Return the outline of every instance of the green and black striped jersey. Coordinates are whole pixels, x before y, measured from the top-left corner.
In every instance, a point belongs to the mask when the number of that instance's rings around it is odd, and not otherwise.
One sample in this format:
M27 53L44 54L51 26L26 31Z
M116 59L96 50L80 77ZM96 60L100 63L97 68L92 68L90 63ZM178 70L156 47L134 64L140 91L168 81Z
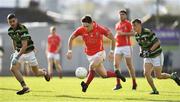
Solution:
M24 25L18 24L17 28L15 29L14 29L10 27L8 30L8 34L14 42L15 44L15 50L17 50L19 52L22 47L22 40L27 40L28 42L28 46L25 53L28 52L32 51L33 49L34 51L34 45L30 35L29 34L28 30Z
M136 41L137 41L141 48L141 50L150 50L151 47L158 41L160 40L156 37L155 33L150 30L146 28L142 28L142 30L141 34L136 34L135 37ZM153 58L161 54L162 50L161 46L158 46L155 50L151 52L151 54L147 57L149 58Z

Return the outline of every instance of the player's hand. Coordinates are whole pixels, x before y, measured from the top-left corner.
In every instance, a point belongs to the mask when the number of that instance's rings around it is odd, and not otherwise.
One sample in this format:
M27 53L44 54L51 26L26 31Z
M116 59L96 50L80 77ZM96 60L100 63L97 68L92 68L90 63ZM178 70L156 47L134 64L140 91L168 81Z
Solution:
M110 61L113 61L114 57L114 52L112 50L109 54L109 56L108 56Z
M72 51L68 51L66 55L67 59L70 60L72 59Z
M140 52L140 57L146 58L150 56L151 52L150 50L142 50L141 54Z
M16 64L18 61L19 57L17 56L15 57L13 57L11 63L13 64L11 65L16 65Z
M14 54L13 52L10 56L10 60L12 60L14 55Z
M119 35L123 35L123 32L119 30L120 31L117 31L118 36Z

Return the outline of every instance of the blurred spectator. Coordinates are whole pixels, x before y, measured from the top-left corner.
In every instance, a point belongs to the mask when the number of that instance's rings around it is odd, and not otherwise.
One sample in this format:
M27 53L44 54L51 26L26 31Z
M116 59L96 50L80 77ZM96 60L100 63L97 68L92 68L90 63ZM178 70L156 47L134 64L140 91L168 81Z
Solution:
M173 65L172 60L172 55L173 55L171 51L167 51L164 55L164 66L163 71L166 72L171 73L172 71L172 63Z

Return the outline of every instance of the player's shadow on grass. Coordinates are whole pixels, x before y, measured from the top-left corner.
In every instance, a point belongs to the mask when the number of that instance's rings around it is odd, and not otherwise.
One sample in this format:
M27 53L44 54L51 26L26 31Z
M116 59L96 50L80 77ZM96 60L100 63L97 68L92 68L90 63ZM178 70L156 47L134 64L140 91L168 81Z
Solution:
M177 100L157 100L153 99L139 98L125 98L126 100L137 101L146 101L159 102L180 102Z
M168 91L159 91L162 93L169 93L176 94L180 94L180 92ZM138 90L138 92L150 92L148 91Z
M52 92L54 91L50 91L42 90L30 90L33 92Z
M19 91L17 89L7 88L0 88L0 90L1 90L4 91L2 90L7 91ZM40 90L33 90L33 92L52 92L54 91L50 91ZM31 91L32 91L32 90L31 89Z
M94 100L98 99L102 99L103 98L90 97L83 97L77 96L65 95L56 95L55 97L70 98L83 99L96 99Z
M9 91L19 91L17 89L7 88L0 88L0 90Z
M112 100L110 101L114 100L118 100L120 99L110 98L104 98L90 97L83 97L79 96L65 95L58 95L54 96L46 95L34 95L32 96L45 97L53 97L66 98L79 99L85 99L98 100Z

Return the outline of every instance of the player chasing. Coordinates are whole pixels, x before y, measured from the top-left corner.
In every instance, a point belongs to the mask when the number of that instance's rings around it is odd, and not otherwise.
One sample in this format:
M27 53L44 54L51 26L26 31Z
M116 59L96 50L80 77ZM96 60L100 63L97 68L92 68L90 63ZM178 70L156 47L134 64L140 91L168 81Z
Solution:
M11 62L10 69L13 74L17 80L18 80L21 85L23 89L17 92L18 95L21 95L26 93L30 91L30 89L26 84L20 71L20 63L25 62L27 61L31 67L33 72L36 76L45 76L43 77L47 80L45 81L50 81L50 77L47 72L43 69L40 69L36 58L35 56L34 49L34 45L30 35L29 34L28 29L23 25L19 23L17 18L16 18L15 14L9 14L7 17L8 25L9 23L10 27L8 30L8 34L11 38L13 43L14 52L11 57Z
M115 37L116 41L116 45L114 55L115 56L114 59L114 67L117 72L120 72L121 68L120 69L120 64L122 61L124 57L126 64L126 65L129 71L129 73L132 78L132 89L136 90L137 86L135 75L135 70L132 59L132 51L130 39L130 36L134 35L133 31L132 33L132 27L131 23L127 20L127 12L124 10L120 10L119 12L120 20L116 25L115 27L116 33ZM122 86L120 82L120 79L118 78L116 79L117 83L114 89L112 90L118 90L122 88Z
M178 77L176 72L172 73L173 74L162 73L162 70L164 58L161 46L160 45L160 41L155 35L155 33L150 30L146 28L143 28L140 20L138 19L136 19L132 21L134 31L136 32L135 37L140 47L140 57L144 58L144 75L146 78L148 82L152 89L152 92L149 94L159 94L159 93L155 86L151 75L152 71L154 71L157 78L158 79L173 79L180 87L180 78Z
M83 39L85 43L85 52L90 63L89 66L89 72L87 78L85 82L83 80L81 83L82 91L85 93L89 85L95 76L95 72L99 74L102 78L117 77L121 79L124 83L126 80L124 76L123 76L119 73L115 73L111 71L106 71L105 67L104 69L103 60L104 62L106 55L103 46L103 36L105 36L111 40L112 41L111 46L111 50L109 56L109 57L112 61L113 57L115 44L115 42L114 38L110 30L98 24L94 21L92 19L90 16L83 16L81 20L82 26L78 27L72 34L69 39L68 44L68 48L67 57L68 59L72 59L72 43L75 38L79 36L81 36Z
M59 51L61 47L61 39L56 32L56 28L53 26L51 27L50 28L50 35L48 37L48 41L47 45L46 52L48 63L48 73L52 79L53 73L53 63L58 73L59 78L62 78L62 68L60 64L60 58Z

